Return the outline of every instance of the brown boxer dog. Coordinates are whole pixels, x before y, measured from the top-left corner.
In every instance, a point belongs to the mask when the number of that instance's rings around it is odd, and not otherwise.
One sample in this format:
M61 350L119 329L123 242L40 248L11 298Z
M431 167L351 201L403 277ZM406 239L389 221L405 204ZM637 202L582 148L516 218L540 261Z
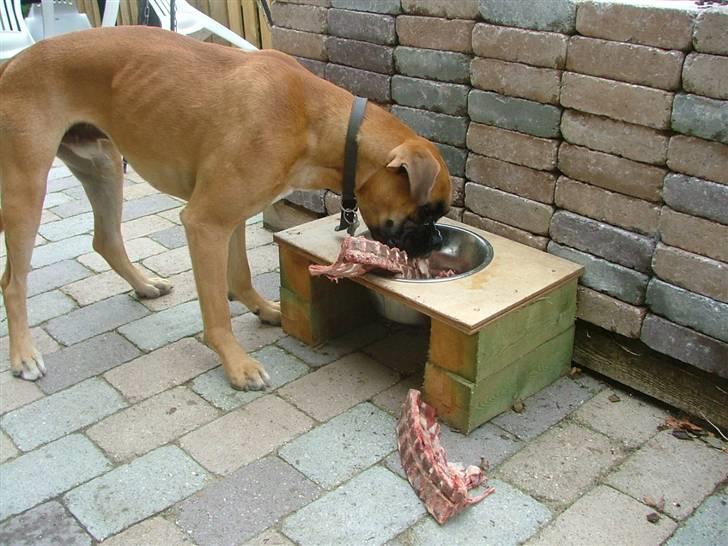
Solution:
M204 340L219 356L231 385L238 389L263 389L269 378L262 366L247 354L232 334L227 297L229 293L267 323L280 324L280 306L261 297L252 286L245 245L245 221L292 188L341 190L345 139L353 95L310 73L288 55L271 50L247 53L228 47L204 43L163 30L141 27L116 27L77 32L38 42L0 67L0 175L2 206L0 225L6 231L7 263L1 282L8 318L12 372L31 381L46 373L41 354L35 349L27 323L26 288L34 242L43 207L47 175L57 155L81 182L92 205L94 217L93 246L140 297L153 298L171 291L167 280L145 277L131 264L124 247L120 227L122 207L122 155L154 188L187 201L181 216L189 246L204 325ZM449 172L437 149L379 106L369 104L358 135L359 148L355 187L361 214L374 237L416 254L431 250L437 236L432 223L448 211L451 192Z

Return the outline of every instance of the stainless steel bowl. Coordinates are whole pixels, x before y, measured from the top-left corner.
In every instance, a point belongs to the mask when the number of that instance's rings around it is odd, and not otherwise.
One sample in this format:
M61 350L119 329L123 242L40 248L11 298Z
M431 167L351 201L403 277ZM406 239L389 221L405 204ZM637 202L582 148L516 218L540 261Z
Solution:
M451 269L456 272L455 276L427 279L391 279L396 282L417 283L425 284L447 282L468 276L486 267L493 260L493 249L489 242L479 235L460 227L444 224L436 225L443 238L443 244L441 249L433 252L430 256L431 266L435 269L444 270ZM374 291L370 291L375 307L380 315L391 321L406 324L418 325L426 323L428 319L425 315L401 303Z

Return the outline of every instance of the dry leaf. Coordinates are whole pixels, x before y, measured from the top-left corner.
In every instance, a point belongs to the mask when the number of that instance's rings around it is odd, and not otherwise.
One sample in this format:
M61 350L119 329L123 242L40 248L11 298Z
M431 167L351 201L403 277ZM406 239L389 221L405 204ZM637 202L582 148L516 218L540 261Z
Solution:
M703 428L693 423L688 419L678 419L669 415L665 420L665 424L670 428L674 430L682 430L694 433L702 432Z
M654 508L659 511L664 511L665 501L664 497L660 497L658 500L650 496L643 496L643 502L648 506Z

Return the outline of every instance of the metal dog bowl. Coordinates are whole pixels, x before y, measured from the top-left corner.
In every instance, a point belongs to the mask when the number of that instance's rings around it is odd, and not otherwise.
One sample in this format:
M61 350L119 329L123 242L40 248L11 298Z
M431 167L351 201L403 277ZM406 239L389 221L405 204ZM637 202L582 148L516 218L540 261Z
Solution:
M443 239L443 244L440 250L431 252L430 263L434 269L443 270L451 269L456 272L455 276L426 279L391 279L397 282L428 284L428 290L437 289L430 284L447 282L469 276L485 268L493 259L493 249L489 242L479 235L460 227L438 223L437 227ZM370 291L377 312L386 319L403 324L419 325L427 323L427 316L401 303L374 291Z

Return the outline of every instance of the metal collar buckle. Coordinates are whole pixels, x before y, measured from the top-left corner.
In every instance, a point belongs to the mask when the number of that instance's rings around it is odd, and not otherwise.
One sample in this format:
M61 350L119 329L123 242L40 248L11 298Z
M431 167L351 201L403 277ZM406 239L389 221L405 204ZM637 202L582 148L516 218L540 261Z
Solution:
M338 231L346 230L349 235L354 235L360 223L357 212L359 207L350 208L346 208L342 206L341 209L340 225L334 229Z

